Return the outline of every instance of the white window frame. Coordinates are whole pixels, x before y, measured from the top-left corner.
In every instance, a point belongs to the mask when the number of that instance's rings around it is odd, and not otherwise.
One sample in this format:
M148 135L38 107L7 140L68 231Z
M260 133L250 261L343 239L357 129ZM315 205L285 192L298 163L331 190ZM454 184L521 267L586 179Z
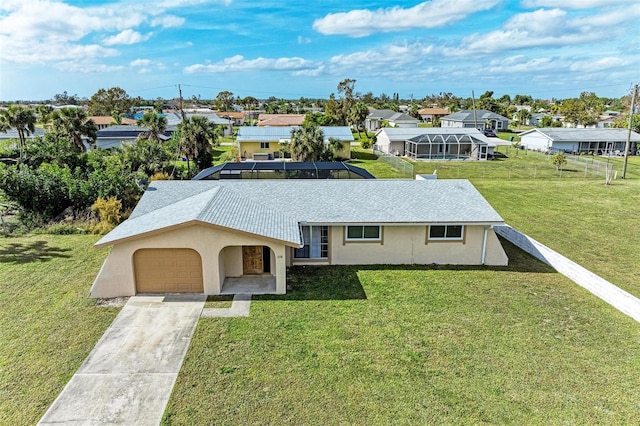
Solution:
M345 231L345 241L349 242L358 241L363 242L361 241L370 242L377 242L382 241L382 226L378 225L348 225L344 227ZM365 233L363 229L367 227L378 227L378 237L365 237L364 235ZM358 238L349 238L349 228L362 228L362 237Z
M320 259L324 260L329 258L329 227L325 225L326 226L303 226L301 232L302 230L303 239L306 233L311 241L303 241L303 247L299 250L303 250L306 246L309 253L309 257L300 257L296 256L296 251L294 251L294 260L313 260ZM304 233L306 229L308 232ZM325 255L323 257L323 251Z
M270 142L260 142L260 149L269 149L270 145L269 146Z
M465 237L465 225L457 224L436 224L428 226L428 241L463 241ZM452 237L447 237L447 233L448 227L460 227L461 229L460 236ZM431 231L433 227L444 227L444 237L431 237Z

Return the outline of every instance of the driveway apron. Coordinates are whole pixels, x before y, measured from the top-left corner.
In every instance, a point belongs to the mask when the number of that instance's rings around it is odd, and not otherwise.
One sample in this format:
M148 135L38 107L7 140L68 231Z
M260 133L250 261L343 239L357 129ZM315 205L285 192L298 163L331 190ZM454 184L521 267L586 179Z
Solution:
M132 296L76 373L38 424L100 424L155 425L159 424L207 297L203 295L182 295Z

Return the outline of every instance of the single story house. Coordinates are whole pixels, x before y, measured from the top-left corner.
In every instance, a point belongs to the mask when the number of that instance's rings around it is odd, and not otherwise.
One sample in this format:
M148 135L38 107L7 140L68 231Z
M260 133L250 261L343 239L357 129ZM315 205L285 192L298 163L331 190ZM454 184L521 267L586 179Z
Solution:
M531 115L528 121L529 121L529 125L534 126L540 126L544 117L549 116L553 122L557 122L561 123L563 121L564 117L564 116L558 114L554 114L543 112L541 113L535 113L531 114Z
M462 110L446 116L441 119L441 127L472 128L484 129L489 128L496 130L507 129L509 122L508 118L487 110Z
M0 131L0 141L16 140L16 146L18 146L19 136L18 131L14 128L10 128L5 131ZM43 129L39 127L35 127L34 132L28 132L30 133L25 132L25 139L33 139L37 137L44 137L45 133Z
M401 112L397 112L392 110L382 109L380 110L372 109L365 120L365 127L367 131L374 131L380 129L386 121L390 127L418 127L419 120L407 114Z
M241 157L245 159L262 160L270 160L280 158L281 156L280 148L285 144L290 142L292 131L298 127L294 126L258 127L256 126L243 126L238 128L237 141ZM351 142L355 141L351 131L348 126L320 126L325 138L325 144L331 138L335 138L342 141L343 149L337 154L343 158L350 158L350 152Z
M93 121L99 130L116 124L114 118L110 116L89 116L88 119ZM121 125L136 125L137 121L131 118L123 117L121 120Z
M239 112L235 111L233 112L216 112L217 116L224 120L227 125L230 120L235 126L241 126L245 124L245 112Z
M440 264L473 265L507 265L508 259L492 227L505 222L468 180L378 180L374 179L342 180L268 180L259 180L153 181L145 192L130 217L96 243L97 248L112 247L91 288L90 297L103 298L149 293L189 292L211 295L256 292L282 294L286 292L286 268L293 265Z
M463 159L485 160L494 153L496 144L484 135L480 130L473 128L437 128L382 128L376 134L375 149L386 154L402 156L406 156L415 160L440 160Z
M301 126L304 122L305 114L273 114L261 113L258 117L258 121L257 126L264 127L271 126L269 127L275 126L280 127Z
M97 131L96 147L104 149L120 146L123 144L132 143L136 142L140 134L147 132L147 128L135 125L114 125L99 130ZM169 140L175 129L176 125L170 125L160 137L163 140Z
M535 128L520 134L522 147L527 149L550 153L561 151L569 153L591 153L595 155L609 155L624 154L628 134L628 130L623 128ZM631 151L635 153L637 144L640 143L640 134L631 131Z
M418 113L423 121L428 122L432 122L439 118L443 117L450 114L450 110L443 108L423 108L418 110Z

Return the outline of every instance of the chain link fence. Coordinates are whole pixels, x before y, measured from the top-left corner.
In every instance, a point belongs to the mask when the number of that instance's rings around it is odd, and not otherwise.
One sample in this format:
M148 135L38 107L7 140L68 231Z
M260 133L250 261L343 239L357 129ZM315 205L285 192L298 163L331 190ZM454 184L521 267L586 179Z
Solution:
M387 163L400 172L404 176L408 178L414 178L415 174L414 169L414 165L400 157L388 154L378 150L374 149L374 153L383 161Z

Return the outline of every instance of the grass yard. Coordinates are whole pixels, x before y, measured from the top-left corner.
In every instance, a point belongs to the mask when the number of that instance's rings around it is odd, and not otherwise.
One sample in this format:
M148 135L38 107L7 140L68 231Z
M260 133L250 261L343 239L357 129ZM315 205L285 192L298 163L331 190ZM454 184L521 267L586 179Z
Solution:
M605 304L558 274L508 245L511 266L504 268L341 267L295 268L291 280L295 290L283 297L254 297L250 317L201 319L164 416L164 424L620 424L636 423L640 412L640 330L637 323Z
M640 282L637 277L640 266L640 180L616 180L608 186L599 181L587 180L547 180L543 181L513 180L504 181L474 179L473 183L501 215L506 222L561 253L597 274L640 298Z
M117 314L120 308L97 307L93 301L85 298L106 254L105 250L93 250L91 246L99 237L91 235L53 236L49 235L35 235L21 238L0 238L0 424L7 425L36 424L76 371Z

